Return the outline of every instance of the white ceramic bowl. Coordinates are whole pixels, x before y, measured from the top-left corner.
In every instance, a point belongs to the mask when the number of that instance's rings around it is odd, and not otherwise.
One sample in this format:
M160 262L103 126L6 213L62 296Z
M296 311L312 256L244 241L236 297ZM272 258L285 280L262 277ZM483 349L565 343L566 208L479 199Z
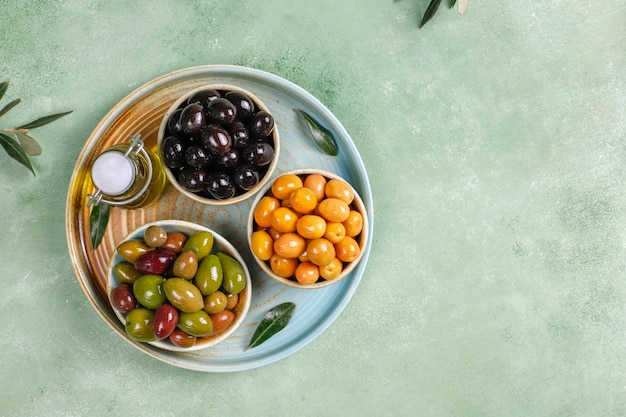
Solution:
M181 193L198 202L210 205L225 205L237 203L251 197L261 189L265 185L272 175L277 165L280 152L280 139L277 125L275 123L271 136L273 142L274 156L272 160L268 165L267 170L264 175L254 187L247 191L231 198L222 200L204 197L189 191L182 186L170 168L164 163L163 165L168 181ZM168 110L163 118L158 132L157 143L159 155L163 160L162 144L165 139L166 130L168 121L173 113L185 102L195 94L203 91L212 90L216 90L237 92L245 95L251 99L254 103L257 111L262 110L271 113L264 103L254 94L246 90L236 86L224 84L209 84L209 85L198 87L188 92L175 101Z
M214 242L212 252L221 251L231 256L241 264L246 276L246 286L239 294L238 303L233 310L235 316L233 321L229 327L219 332L203 337L198 337L194 346L187 348L179 347L173 344L167 339L146 343L165 350L186 352L209 348L222 341L232 334L242 323L250 307L252 290L251 285L251 277L245 261L233 245L222 236L209 228L194 223L177 220L161 220L143 225L132 232L117 245L129 240L143 240L144 233L149 226L156 225L161 227L167 232L181 232L188 237L198 231L208 231L212 233ZM116 251L110 261L107 282L107 294L111 294L112 289L121 284L113 270L114 266L121 262L126 262ZM126 314L112 308L121 322L124 326Z
M350 262L343 262L343 268L340 274L336 277L332 279L326 279L320 278L317 282L309 284L301 284L293 277L283 277L273 272L268 261L261 260L257 257L252 249L252 233L259 228L254 219L254 212L261 199L265 196L271 193L272 184L276 179L264 186L256 196L249 214L247 225L247 240L252 254L255 260L263 271L278 282L293 287L305 289L314 289L326 287L335 284L350 274L361 260L365 252L369 230L368 219L364 203L359 195L347 181L336 174L327 171L316 169L299 169L283 173L278 177L288 174L294 174L298 176L302 179L310 174L319 174L325 177L326 180L336 179L341 180L349 185L354 194L354 199L350 206L351 209L359 212L362 216L363 225L361 233L354 238L359 245L360 252L357 258Z

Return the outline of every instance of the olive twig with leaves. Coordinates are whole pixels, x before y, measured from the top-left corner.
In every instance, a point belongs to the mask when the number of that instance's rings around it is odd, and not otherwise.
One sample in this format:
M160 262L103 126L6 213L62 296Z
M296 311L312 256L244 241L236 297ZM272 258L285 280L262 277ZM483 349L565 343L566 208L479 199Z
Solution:
M0 128L0 143L3 147L9 156L16 160L29 169L35 175L34 169L28 156L36 156L42 154L42 148L34 138L29 134L32 129L43 126L56 120L72 112L68 111L39 118L31 122L16 128ZM18 98L5 105L0 111L0 118L22 101ZM2 99L8 88L10 82L6 81L0 83L0 99Z

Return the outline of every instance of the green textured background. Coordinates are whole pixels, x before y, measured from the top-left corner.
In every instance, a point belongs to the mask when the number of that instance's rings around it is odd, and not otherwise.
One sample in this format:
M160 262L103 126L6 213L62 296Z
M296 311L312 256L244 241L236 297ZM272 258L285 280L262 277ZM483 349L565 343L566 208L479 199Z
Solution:
M14 126L49 113L73 109L73 114L33 133L45 151L34 159L37 178L0 151L0 253L3 261L0 291L0 416L170 415L279 416L626 416L626 167L626 4L621 0L475 1L463 16L443 5L432 21L417 29L428 0L280 0L252 1L1 0L0 5L0 79L12 81L5 100L21 97L22 104L0 120L0 127ZM65 242L65 199L75 160L97 122L126 94L155 77L184 67L209 64L236 64L262 69L289 79L318 97L342 122L360 150L370 176L376 215L374 242L366 273L351 303L327 331L299 352L267 367L231 374L206 374L172 367L145 355L117 336L91 307L75 277Z

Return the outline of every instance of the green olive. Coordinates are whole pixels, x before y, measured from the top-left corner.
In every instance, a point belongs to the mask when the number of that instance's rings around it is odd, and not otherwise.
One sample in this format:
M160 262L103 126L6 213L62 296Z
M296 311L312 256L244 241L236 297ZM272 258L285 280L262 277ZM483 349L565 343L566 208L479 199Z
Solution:
M153 332L154 311L144 308L135 308L126 315L125 324L125 328L126 332L132 339L143 342L149 342L157 340Z
M213 331L213 324L209 315L204 310L200 310L192 313L180 313L177 327L192 336L200 337L210 335Z
M204 298L204 306L203 310L209 314L213 314L218 313L222 311L226 308L228 302L228 298L222 291L217 291L209 295Z
M126 261L132 264L136 261L137 258L153 249L140 240L128 240L121 243L116 249L119 255Z
M213 233L206 231L199 231L191 235L183 247L183 252L191 250L196 254L198 261L200 261L210 253L213 247Z
M223 278L223 271L221 263L218 257L214 254L210 254L203 259L200 263L194 280L195 284L204 296L208 296L218 290L222 284Z
M176 277L167 279L163 285L164 292L167 299L171 304L182 312L190 313L195 312L203 308L204 304L203 296L195 285L185 279Z
M174 262L173 267L173 272L175 276L189 280L193 279L198 269L198 261L196 255L193 251L187 251L182 253L178 256Z
M159 275L149 275L143 275L138 278L133 285L133 293L138 302L143 306L150 309L157 309L166 299L164 288L164 283L165 279Z
M228 293L237 294L243 290L246 284L246 277L245 272L241 264L235 259L229 255L222 252L216 254L220 261L223 269L223 274L224 274L222 286Z
M157 248L162 246L167 240L167 232L161 227L156 225L152 225L147 228L144 233L144 242L149 246L153 248Z
M114 273L121 283L132 284L143 274L136 270L133 265L127 262L121 262L116 264L113 269Z

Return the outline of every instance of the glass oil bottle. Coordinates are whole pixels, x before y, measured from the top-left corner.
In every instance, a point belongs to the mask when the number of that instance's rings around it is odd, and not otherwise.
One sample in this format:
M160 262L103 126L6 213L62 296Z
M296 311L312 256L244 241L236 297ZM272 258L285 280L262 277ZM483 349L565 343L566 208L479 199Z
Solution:
M101 203L133 209L143 207L155 201L161 196L167 181L160 159L155 153L145 147L140 134L132 136L130 142L115 145L107 149L97 157L92 166L90 172L92 181L96 189L95 193L88 195L89 201L87 206L96 205Z

